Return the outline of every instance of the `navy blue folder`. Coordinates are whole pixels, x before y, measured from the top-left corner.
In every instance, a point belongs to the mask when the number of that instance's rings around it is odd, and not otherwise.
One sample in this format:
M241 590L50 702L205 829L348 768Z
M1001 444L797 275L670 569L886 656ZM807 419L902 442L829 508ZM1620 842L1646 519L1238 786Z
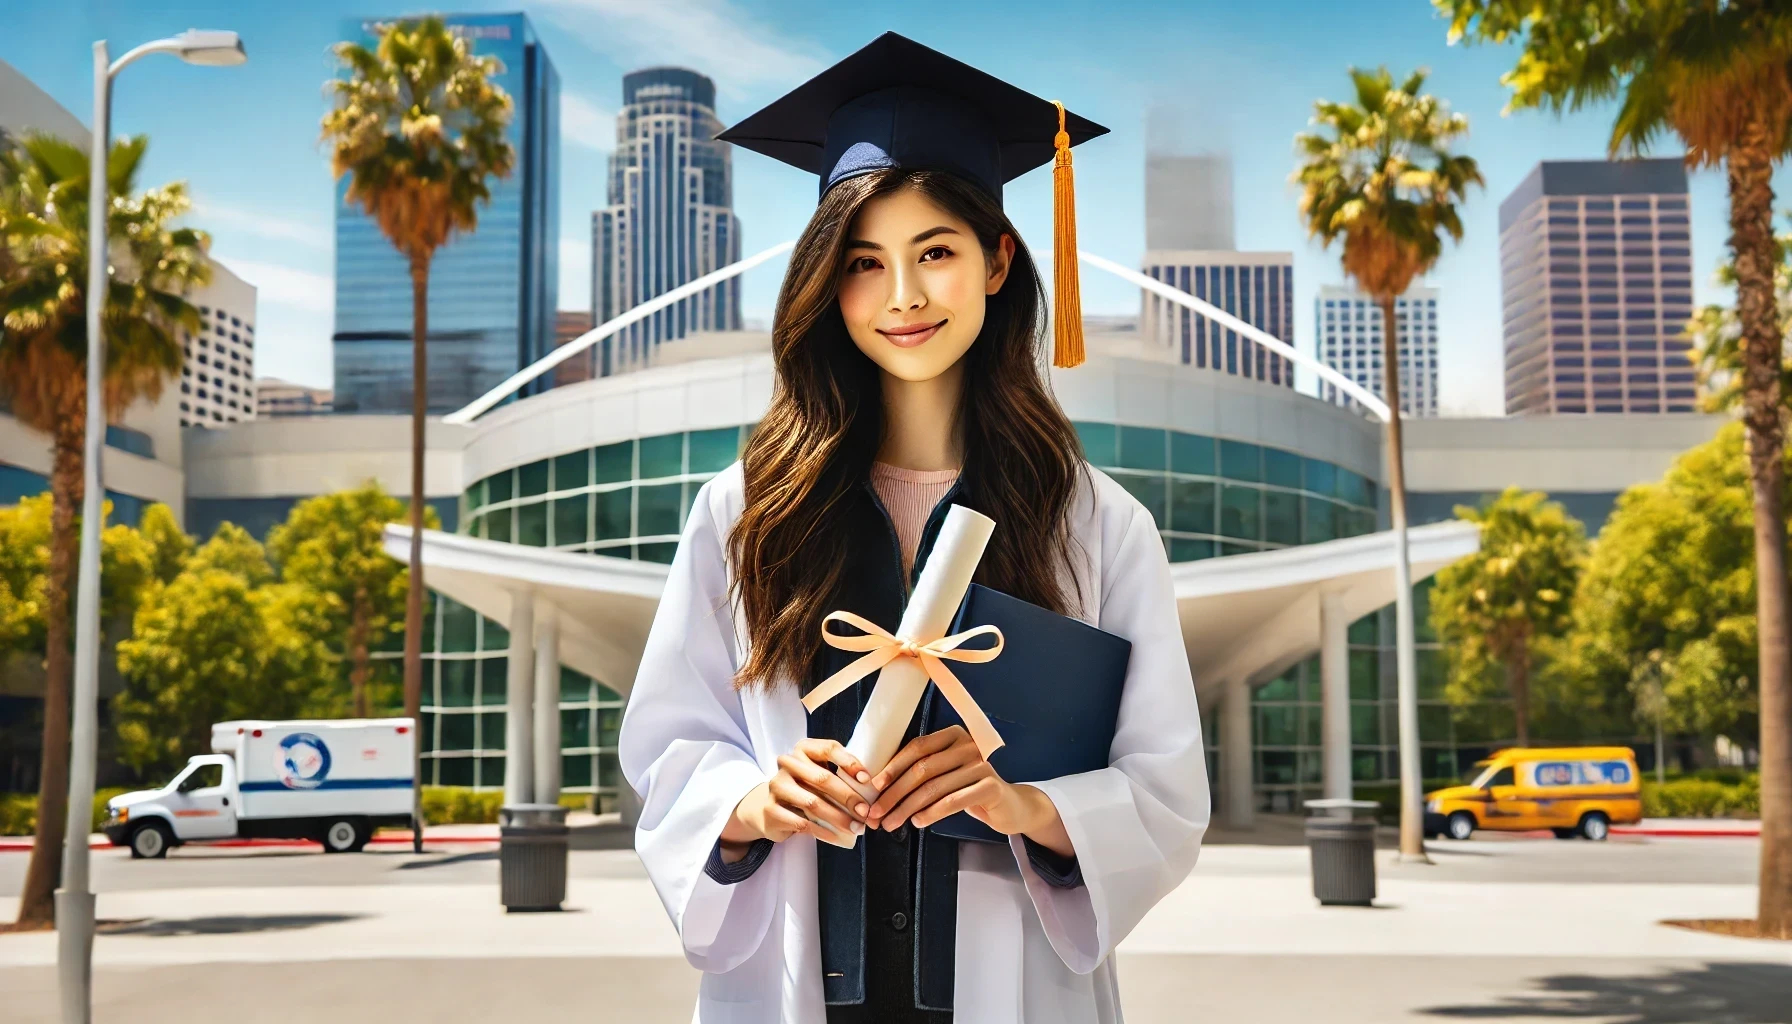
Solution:
M947 663L991 721L1005 743L989 759L1001 777L1011 783L1040 781L1107 768L1132 646L1128 640L991 589L972 584L949 632L954 633L989 624L1000 628L1006 641L1002 655L985 664ZM963 811L931 825L929 832L958 839L1007 844L1008 838ZM924 714L926 732L964 723L960 717L931 685ZM969 646L988 646L980 639Z

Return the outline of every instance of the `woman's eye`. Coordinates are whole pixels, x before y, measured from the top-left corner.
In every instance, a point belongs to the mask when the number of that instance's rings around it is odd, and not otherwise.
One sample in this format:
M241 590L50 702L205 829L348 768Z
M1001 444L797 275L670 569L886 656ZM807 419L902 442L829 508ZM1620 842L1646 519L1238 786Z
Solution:
M951 251L947 247L941 246L934 246L925 251L921 257L921 262L937 261L951 255Z
M867 256L861 256L850 261L847 268L847 273L857 273L877 269L878 264L875 258Z

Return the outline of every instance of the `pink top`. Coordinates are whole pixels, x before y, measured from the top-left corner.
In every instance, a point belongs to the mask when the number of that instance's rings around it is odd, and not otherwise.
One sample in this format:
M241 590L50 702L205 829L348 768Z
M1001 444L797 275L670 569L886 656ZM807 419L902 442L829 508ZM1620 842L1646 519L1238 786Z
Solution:
M900 549L905 581L912 569L923 529L930 514L959 476L959 470L921 471L901 468L875 461L871 469L871 480L877 494L890 516L896 531Z

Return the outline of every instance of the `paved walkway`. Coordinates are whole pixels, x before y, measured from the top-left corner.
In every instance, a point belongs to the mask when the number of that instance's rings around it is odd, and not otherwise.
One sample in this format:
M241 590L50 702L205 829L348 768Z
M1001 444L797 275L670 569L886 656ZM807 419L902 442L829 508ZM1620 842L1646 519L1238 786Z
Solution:
M1312 901L1301 847L1212 845L1192 878L1163 901L1122 945L1118 962L1128 1019L1133 1022L1242 1021L1354 1024L1469 1018L1508 1021L1579 1020L1634 1024L1792 1024L1792 944L1739 940L1661 926L1661 918L1753 916L1754 888L1735 880L1673 884L1688 862L1733 850L1730 839L1606 845L1495 841L1439 846L1437 867L1393 865L1381 854L1380 900L1373 909L1320 908ZM554 1019L573 1014L634 1022L688 1021L695 983L656 897L626 849L576 854L566 914L506 915L497 904L490 853L451 854L434 868L406 853L347 858L251 851L219 852L189 864L122 861L117 869L194 869L166 879L172 885L101 892L99 914L113 922L95 943L99 1020L188 1021L194 1005L231 1005L234 1021L287 1021L296 1005L335 1021ZM6 992L7 1023L54 1019L54 935L0 935L0 992ZM198 872L380 868L408 877L395 884L209 885ZM1584 861L1594 852L1633 880L1583 880L1554 865ZM1531 881L1487 869L1502 864L1557 881ZM11 916L17 900L0 897L0 920Z

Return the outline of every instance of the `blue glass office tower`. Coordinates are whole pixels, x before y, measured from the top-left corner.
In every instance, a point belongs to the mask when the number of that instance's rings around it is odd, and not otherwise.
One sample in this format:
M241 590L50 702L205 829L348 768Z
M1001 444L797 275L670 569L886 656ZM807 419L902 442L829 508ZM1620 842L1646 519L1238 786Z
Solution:
M517 155L511 175L492 183L490 203L480 207L478 229L438 250L431 269L428 316L428 399L431 413L446 413L462 407L553 348L558 278L559 79L525 14L448 15L449 28L471 41L475 53L497 57L504 66L496 82L513 98L513 118L507 136ZM333 339L336 413L408 413L412 399L412 291L406 262L361 209L345 202L346 179L338 183L336 215L336 303ZM382 20L346 22L343 36L373 45ZM551 375L522 390L527 395L551 386Z
M1151 251L1145 253L1144 274L1202 299L1291 346L1294 340L1292 254L1284 252L1190 251ZM1171 350L1182 363L1290 388L1294 387L1293 362L1268 350L1235 332L1156 295L1142 297L1141 332L1146 338Z

